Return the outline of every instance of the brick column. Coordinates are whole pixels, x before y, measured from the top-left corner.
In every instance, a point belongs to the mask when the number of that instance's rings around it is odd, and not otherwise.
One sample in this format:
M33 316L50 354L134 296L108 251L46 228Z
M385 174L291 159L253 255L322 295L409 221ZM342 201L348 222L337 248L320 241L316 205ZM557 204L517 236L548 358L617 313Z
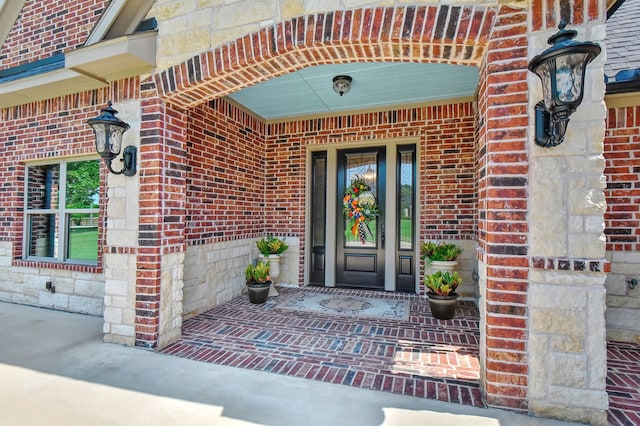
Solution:
M479 194L479 254L481 329L481 364L487 405L526 411L528 378L527 329L528 232L527 215L528 204L527 195L528 174L526 130L527 123L527 67L526 11L504 7L499 11L488 46L487 60L481 69L479 99L480 120L478 124Z
M606 424L604 308L603 178L602 139L604 131L604 85L602 76L603 54L588 69L585 102L572 117L564 144L552 149L538 148L533 142L534 106L542 97L540 80L526 69L530 58L547 48L546 39L556 31L556 20L562 17L578 29L580 39L598 41L605 35L598 14L604 7L596 1L582 3L569 10L568 2L545 2L534 0L528 11L501 7L491 34L486 63L481 67L478 134L479 184L479 251L481 328L483 332L480 352L485 395L488 405L525 411L535 415ZM531 29L526 22L531 17Z
M186 114L160 101L156 94L154 82L148 81L142 84L142 116L140 158L140 216L139 221L136 292L135 345L150 348L161 347L179 338L181 333L182 309L183 267L185 247L185 211L186 189L185 183L186 163Z

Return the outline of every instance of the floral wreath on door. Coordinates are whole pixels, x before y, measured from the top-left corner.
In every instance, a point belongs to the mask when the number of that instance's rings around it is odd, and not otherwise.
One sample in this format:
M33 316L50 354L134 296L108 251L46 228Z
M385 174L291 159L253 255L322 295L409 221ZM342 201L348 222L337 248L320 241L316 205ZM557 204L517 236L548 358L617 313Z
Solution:
M357 174L346 189L343 199L344 212L350 226L351 234L359 239L362 244L365 244L366 238L372 236L368 223L375 219L380 213L375 197L370 187Z

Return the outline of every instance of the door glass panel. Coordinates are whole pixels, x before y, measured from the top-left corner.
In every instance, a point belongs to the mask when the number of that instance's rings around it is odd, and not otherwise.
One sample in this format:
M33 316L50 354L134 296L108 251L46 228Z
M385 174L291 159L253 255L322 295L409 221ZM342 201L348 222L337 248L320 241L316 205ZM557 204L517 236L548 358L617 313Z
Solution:
M373 213L377 204L378 157L377 152L369 152L365 153L346 154L345 174L347 186L343 200L345 208L345 247L364 247L369 248L377 246L377 218ZM364 184L358 186L358 181ZM352 192L349 198L348 192Z
M400 210L398 216L400 220L399 226L400 232L399 248L408 250L413 249L413 238L414 234L413 223L413 215L414 171L413 152L399 152L400 168L400 177L399 182L400 186L399 203Z
M326 232L326 208L327 186L327 157L326 152L313 152L312 157L311 200L311 237L311 268L309 278L311 284L324 284L325 280Z
M311 224L312 228L312 245L324 247L325 241L326 190L326 154L322 153L322 155L315 155L313 159L312 172L312 189L311 210L312 220Z

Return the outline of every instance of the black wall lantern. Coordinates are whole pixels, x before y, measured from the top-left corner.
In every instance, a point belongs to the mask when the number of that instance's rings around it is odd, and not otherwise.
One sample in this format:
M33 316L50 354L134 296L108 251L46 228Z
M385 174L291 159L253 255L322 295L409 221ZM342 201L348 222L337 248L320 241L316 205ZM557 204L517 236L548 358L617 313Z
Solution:
M87 121L88 124L93 128L96 140L96 149L100 156L106 160L107 167L111 173L118 174L123 174L126 176L133 176L136 172L136 161L137 149L133 146L128 146L124 149L122 158L123 168L117 172L113 170L111 164L112 160L120 154L122 143L123 133L131 127L125 122L116 117L117 111L112 108L112 102L109 100L107 108L101 109L100 115Z
M566 22L560 22L559 31L547 40L552 46L532 59L527 68L541 78L542 82L544 100L535 105L535 141L537 145L544 147L554 147L563 142L569 117L582 102L584 91L584 80L587 65L600 53L601 49L599 45L591 42L580 42L572 40L578 33L574 30L565 30Z

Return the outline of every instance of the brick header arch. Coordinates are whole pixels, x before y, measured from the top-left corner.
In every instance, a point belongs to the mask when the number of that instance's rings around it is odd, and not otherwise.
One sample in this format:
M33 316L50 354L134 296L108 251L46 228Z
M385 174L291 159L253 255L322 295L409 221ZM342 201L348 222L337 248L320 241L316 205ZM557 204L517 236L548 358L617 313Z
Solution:
M155 79L162 98L167 102L181 108L187 109L262 81L310 66L332 63L365 62L383 61L388 62L434 62L478 66L485 54L488 39L496 14L493 8L482 6L415 6L367 8L316 14L298 17L267 27L226 44L205 52L155 75Z

